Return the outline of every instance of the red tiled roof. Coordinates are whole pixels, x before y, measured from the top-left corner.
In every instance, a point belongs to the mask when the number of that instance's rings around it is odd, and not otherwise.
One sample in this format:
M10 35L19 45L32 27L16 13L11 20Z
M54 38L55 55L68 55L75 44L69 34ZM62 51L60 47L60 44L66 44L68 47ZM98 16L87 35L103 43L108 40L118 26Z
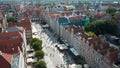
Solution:
M118 62L118 53L120 53L120 50L114 48L114 47L111 47L101 50L100 51L101 54L109 60L111 61L112 64L113 62L116 63Z
M110 47L102 50L100 50L100 52L103 56L107 54L109 50L110 53L115 51L117 50L112 47Z
M31 10L27 10L28 15L32 15L33 13L34 12L39 15L41 11L40 8L38 8Z
M30 21L28 17L24 17L24 19L23 17L24 21L15 23L9 23L8 25L9 27L18 26L22 27L26 30L31 30L31 25Z
M80 34L80 37L85 39L89 39L87 38L91 37L86 34Z
M98 14L94 15L94 18L97 19L101 18L107 15L105 14L96 13Z
M11 68L11 64L13 63L11 63L13 59L13 55L19 55L19 51L18 53L10 54L2 52L2 54L0 56L0 68Z
M110 54L108 59L112 62L117 63L118 63L118 53L120 53L120 50L118 51L118 50L111 53Z
M72 15L72 11L64 11L60 13L62 16L66 16L64 15L68 16Z
M95 45L94 46L99 44L101 40L99 39L101 38L97 37L94 38L91 37L89 38L88 39L89 44Z
M11 54L3 53L2 52L2 57L9 63L11 64L12 56Z
M5 53L9 53L10 54L19 52L18 51L18 47L20 47L21 48L23 44L23 40L21 34L21 32L17 32L19 31L15 32L3 33L0 34L0 48L1 46L0 50ZM19 36L16 38L12 38L12 36Z
M6 32L4 33L0 33L0 41L2 38L6 38L7 36L11 37L17 35L20 39L21 35L21 33L20 35L21 31L14 31L16 32L12 32L6 33Z
M69 18L71 22L78 22L82 20L83 18L83 16L74 16L76 17L71 17Z
M53 18L60 18L60 14L48 14Z
M38 14L40 14L41 11L40 8L36 8L34 11Z
M11 68L11 62L12 56L13 55L9 54L2 53L2 55L0 55L0 67L3 68Z
M111 5L107 3L103 3L100 5L105 6L109 6Z
M49 15L55 14L59 14L56 12L49 12Z
M101 50L100 52L103 56L107 54L107 49L103 49L105 50Z
M108 42L104 41L103 43L102 41L103 49L105 49L110 47L110 46Z
M69 26L71 27L66 27L64 28L70 32L72 31L73 28L73 33L75 34L79 32L83 33L83 29L81 27L75 26Z
M93 49L97 50L95 51L100 50L100 48L101 48L99 44L97 45L93 45Z

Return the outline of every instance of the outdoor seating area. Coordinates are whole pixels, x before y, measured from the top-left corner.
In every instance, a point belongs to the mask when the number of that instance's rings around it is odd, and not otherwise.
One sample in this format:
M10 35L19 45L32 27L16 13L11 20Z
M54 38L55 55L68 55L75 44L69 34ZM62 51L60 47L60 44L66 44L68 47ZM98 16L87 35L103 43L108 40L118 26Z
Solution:
M38 62L37 61L37 59L29 58L27 58L27 63L28 65L34 63Z

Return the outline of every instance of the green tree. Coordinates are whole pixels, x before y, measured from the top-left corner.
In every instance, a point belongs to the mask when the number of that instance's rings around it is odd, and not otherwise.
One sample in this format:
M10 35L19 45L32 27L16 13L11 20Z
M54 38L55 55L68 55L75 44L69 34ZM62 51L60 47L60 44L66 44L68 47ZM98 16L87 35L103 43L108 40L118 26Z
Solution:
M10 22L17 22L17 18L11 17L7 19L8 24Z
M30 45L33 45L34 42L39 41L41 41L37 38L32 38L30 41Z
M35 64L35 68L47 68L46 65L47 64L43 61L39 61Z
M37 38L33 38L29 41L31 42L29 43L31 48L33 48L35 50L41 50L42 48L42 40L40 40Z
M109 33L109 34L113 34L117 32L118 28L117 24L114 22L109 21L105 20L98 20L98 21L86 24L84 27L85 31L87 32L91 31L95 33L97 35L104 34L102 35Z
M44 52L41 50L35 52L35 56L37 59L38 60L42 59L44 56Z
M37 3L36 6L39 7L42 5L39 3Z
M85 24L84 28L86 32L92 31L93 33L95 29L95 24L91 23L86 23L88 24Z
M97 37L95 33L90 31L86 33L88 34L88 35L93 37Z
M37 50L41 50L42 48L41 42L36 41L35 43L34 41L34 45L33 43L32 48L36 51Z
M13 12L15 11L11 9L9 10L7 11L9 12Z
M111 16L115 16L114 15L117 10L114 8L110 7L106 9L106 13L110 14Z
M92 22L94 20L91 14L87 13L86 15L90 20L88 21Z

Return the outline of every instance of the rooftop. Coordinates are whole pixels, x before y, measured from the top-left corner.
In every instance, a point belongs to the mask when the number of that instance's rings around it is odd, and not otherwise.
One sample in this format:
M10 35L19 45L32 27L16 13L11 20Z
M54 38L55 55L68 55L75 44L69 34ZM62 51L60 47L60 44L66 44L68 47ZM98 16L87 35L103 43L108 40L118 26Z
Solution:
M17 68L19 63L19 55L20 57L19 52L17 53L12 54L1 52L0 59L1 60L0 63L0 67L3 68Z
M9 27L3 30L3 34L5 32L12 32L24 30L24 28L23 27L19 27L15 26L13 27Z
M4 53L3 52L1 56L7 61L7 62L11 64L12 59L12 55L10 54Z

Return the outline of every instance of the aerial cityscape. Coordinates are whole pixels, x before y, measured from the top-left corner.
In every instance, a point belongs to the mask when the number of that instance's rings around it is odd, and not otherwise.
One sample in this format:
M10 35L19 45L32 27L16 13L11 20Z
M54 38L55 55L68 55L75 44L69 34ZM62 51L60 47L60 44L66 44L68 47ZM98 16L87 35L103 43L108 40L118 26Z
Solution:
M0 0L0 68L120 68L120 0Z

